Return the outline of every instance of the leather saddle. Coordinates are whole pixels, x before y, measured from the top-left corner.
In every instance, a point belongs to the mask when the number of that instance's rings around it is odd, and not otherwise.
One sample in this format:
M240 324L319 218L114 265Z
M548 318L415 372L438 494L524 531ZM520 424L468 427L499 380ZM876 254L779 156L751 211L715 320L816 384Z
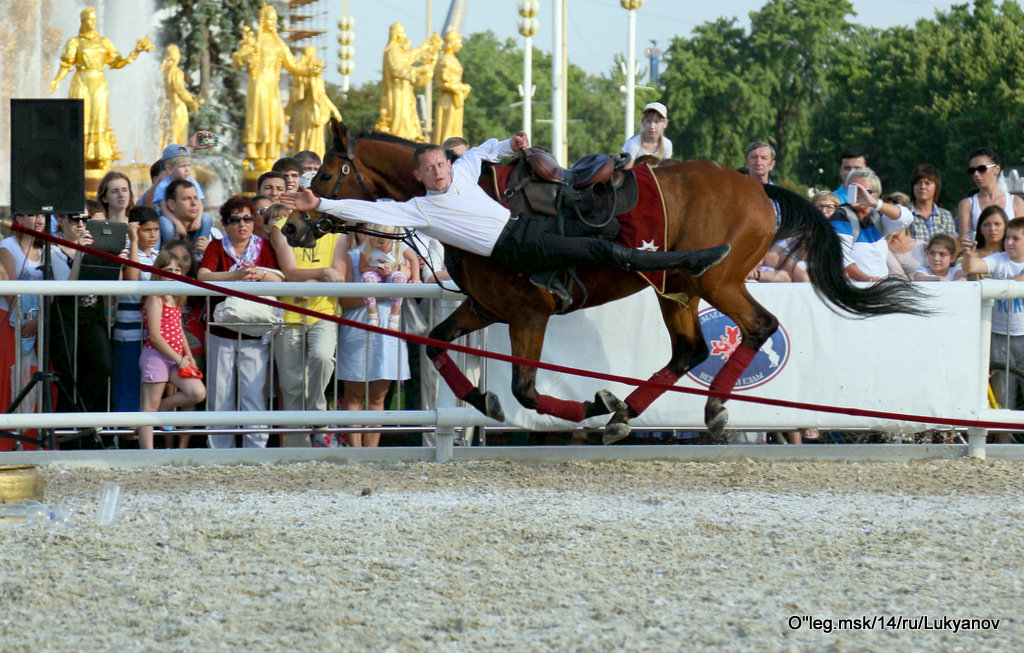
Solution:
M567 169L562 168L547 151L532 147L525 151L509 177L504 193L505 203L513 214L527 216L531 219L548 221L553 232L568 236L584 236L613 239L618 236L620 227L617 216L627 213L637 205L638 189L633 172L622 169L629 160L626 156L615 158L605 154L588 154ZM573 268L555 268L530 274L530 282L551 293L555 303L555 312L561 314L573 310L573 287L579 287L583 299L575 306L586 305L588 292Z
M567 169L560 166L551 154L538 148L529 148L513 172L504 193L506 202L513 214L528 213L540 216L554 216L564 223L559 229L567 235L591 235L614 238L618 235L618 222L613 218L633 210L638 200L637 186L633 173L622 169L628 161L627 157L615 158L605 154L588 154Z

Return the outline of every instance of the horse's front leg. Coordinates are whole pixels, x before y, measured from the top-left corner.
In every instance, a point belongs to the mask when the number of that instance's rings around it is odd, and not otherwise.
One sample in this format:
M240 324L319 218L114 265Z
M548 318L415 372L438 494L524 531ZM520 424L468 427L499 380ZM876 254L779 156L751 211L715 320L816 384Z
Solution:
M512 392L520 404L541 414L546 414L577 423L591 417L615 412L625 415L627 410L626 405L607 390L598 390L593 401L582 402L562 399L538 393L536 386L537 368L530 365L513 365ZM509 324L512 356L538 361L542 351L544 334L550 314L525 309ZM625 432L616 439L620 439L630 432L625 424ZM616 426L616 431L621 430L622 426Z
M490 392L484 393L470 381L458 367L445 349L433 346L426 346L426 352L435 368L455 395L461 400L465 401L488 417L503 423L505 418L497 396ZM428 337L446 342L451 342L464 335L488 326L492 323L482 318L471 308L469 300L466 300L450 315L431 330Z

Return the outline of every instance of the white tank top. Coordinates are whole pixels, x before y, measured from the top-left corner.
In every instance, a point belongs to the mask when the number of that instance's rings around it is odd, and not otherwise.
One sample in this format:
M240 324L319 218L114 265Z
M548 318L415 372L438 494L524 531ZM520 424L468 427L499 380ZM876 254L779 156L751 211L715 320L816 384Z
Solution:
M972 229L976 231L980 214L982 210L978 201L978 194L976 193L970 196L971 202L971 219ZM1012 220L1015 216L1014 209L1014 195L1009 192L1005 192L1004 210L1008 220Z
M16 278L20 280L42 280L43 276L41 251L39 260L29 260L15 236L11 236L0 241L0 247L9 251L14 257ZM70 274L70 268L60 249L52 245L48 245L51 249L51 260L55 280L67 279ZM0 309L5 311L11 309L5 297L0 296Z

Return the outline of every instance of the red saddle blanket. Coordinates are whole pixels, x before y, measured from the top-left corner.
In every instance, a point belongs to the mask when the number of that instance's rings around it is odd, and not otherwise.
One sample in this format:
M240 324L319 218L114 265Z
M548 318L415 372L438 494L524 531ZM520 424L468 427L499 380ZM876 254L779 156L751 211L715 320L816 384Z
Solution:
M667 216L662 192L649 164L641 164L632 169L638 185L638 203L630 212L618 216L621 231L615 241L624 246L653 251L664 251L667 229ZM510 177L514 169L513 165L493 166L493 179L488 179L486 174L480 179L481 186L494 197L502 199ZM665 293L665 271L655 270L640 273L645 279L659 293Z

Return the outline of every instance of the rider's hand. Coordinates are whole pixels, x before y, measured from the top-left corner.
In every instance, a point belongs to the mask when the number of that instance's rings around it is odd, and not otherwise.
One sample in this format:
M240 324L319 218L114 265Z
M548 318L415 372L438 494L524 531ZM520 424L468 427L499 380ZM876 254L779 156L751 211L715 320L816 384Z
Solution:
M319 205L320 199L308 188L299 187L295 192L282 194L279 201L291 210L305 211L316 210Z
M516 152L530 148L529 147L529 137L524 131L520 131L511 137L510 142L512 150Z

